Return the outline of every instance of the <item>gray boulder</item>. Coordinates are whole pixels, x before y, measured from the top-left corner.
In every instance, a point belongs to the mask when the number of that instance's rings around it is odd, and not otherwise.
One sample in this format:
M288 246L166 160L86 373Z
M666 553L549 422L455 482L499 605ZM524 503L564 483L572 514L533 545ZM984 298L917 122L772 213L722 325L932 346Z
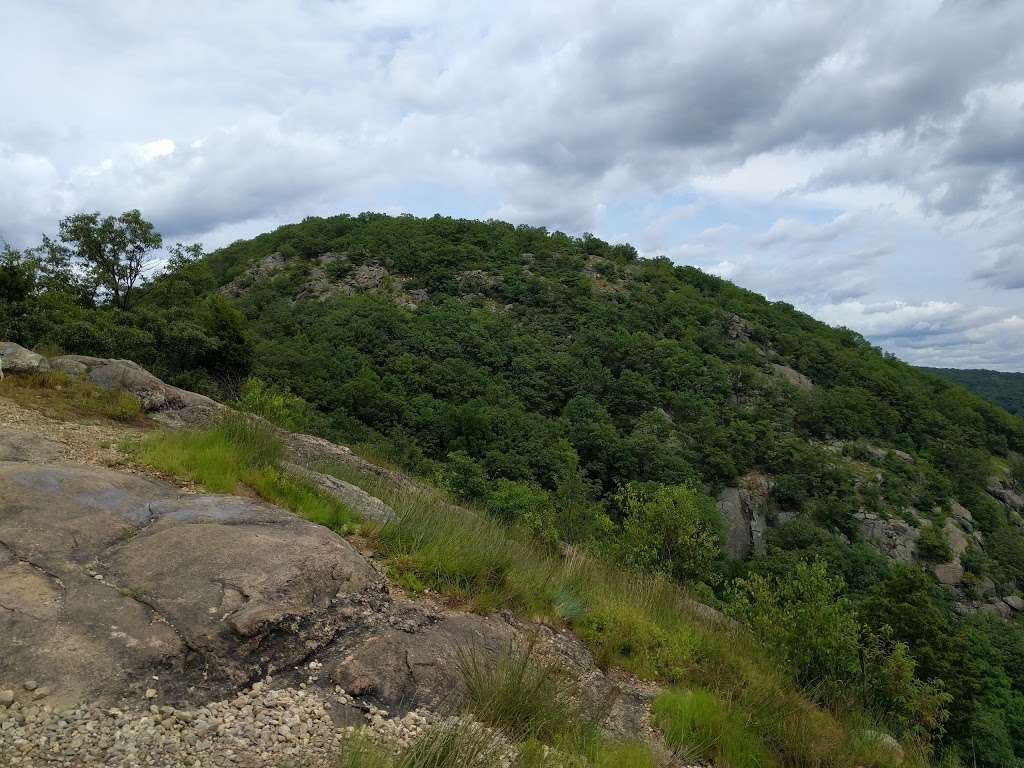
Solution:
M18 373L28 373L48 370L50 366L46 358L13 342L7 341L0 341L0 370L3 374Z
M859 522L859 530L862 538L891 559L906 564L915 563L916 542L920 535L917 528L901 519L891 518L882 518L872 513L862 512L855 515Z
M222 409L222 405L207 397L166 384L133 361L126 360L98 358L78 355L65 355L50 359L52 369L75 375L86 377L98 386L109 389L119 388L128 391L138 399L144 411L152 413L173 413L180 422L193 423L205 420Z
M745 557L752 551L763 551L769 511L769 499L773 481L769 476L758 472L750 472L739 479L738 487L727 487L719 493L716 502L723 519L726 534L723 549L728 557L738 559Z
M958 585L962 582L964 574L964 570L958 561L933 566L933 572L936 578L941 584L949 586L954 586Z

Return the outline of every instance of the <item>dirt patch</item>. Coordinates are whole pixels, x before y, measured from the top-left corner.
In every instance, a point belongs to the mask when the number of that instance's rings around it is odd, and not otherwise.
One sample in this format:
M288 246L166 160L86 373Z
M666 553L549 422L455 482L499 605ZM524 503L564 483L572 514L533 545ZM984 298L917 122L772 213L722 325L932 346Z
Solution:
M125 439L137 438L152 430L152 426L126 425L109 422L101 423L87 423L54 419L5 397L0 397L0 454L5 450L10 452L8 459L17 459L16 451L27 450L45 440L53 454L46 459L108 467L122 464L127 458L118 446Z

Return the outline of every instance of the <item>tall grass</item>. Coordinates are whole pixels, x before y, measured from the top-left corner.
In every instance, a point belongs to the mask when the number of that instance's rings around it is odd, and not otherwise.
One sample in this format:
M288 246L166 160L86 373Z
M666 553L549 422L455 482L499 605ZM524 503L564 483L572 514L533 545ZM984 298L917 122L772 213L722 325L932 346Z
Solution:
M531 739L553 745L559 738L573 730L584 718L573 696L573 688L562 669L553 663L536 657L533 639L521 646L510 645L493 660L478 649L461 648L457 654L457 664L465 686L465 707L478 721L500 729L516 741Z
M355 515L342 503L306 482L278 469L284 450L279 438L267 428L252 419L236 414L227 414L211 427L200 430L155 432L134 445L127 445L126 449L136 461L165 473L186 479L216 493L253 493L270 502L288 509L315 522L340 531L355 520Z
M502 758L506 750L501 742L497 742L492 734L471 720L453 718L431 726L409 746L396 752L365 737L356 736L347 740L341 749L337 763L338 768L500 768L505 764Z
M718 698L706 691L699 690L667 691L657 697L652 707L654 722L664 735L666 742L686 760L713 760L717 768L769 768L775 764L765 747L750 731L739 710L728 710Z
M535 619L569 627L589 647L601 667L620 667L641 677L672 685L699 688L719 704L741 728L731 726L716 753L725 765L730 760L737 765L775 765L788 768L847 768L856 764L871 765L870 758L854 748L855 728L844 729L843 716L814 705L748 632L725 623L710 623L694 614L693 604L679 586L658 576L629 571L581 552L561 558L525 535L479 513L456 508L444 494L398 487L346 465L319 468L364 488L396 510L397 520L368 531L379 550L406 586L429 587L459 602L471 601L482 612L505 606Z

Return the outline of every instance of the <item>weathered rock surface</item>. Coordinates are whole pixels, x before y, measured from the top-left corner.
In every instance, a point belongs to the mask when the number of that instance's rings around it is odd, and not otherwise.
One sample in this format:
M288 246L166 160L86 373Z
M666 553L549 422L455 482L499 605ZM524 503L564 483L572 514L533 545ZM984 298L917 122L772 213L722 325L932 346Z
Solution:
M813 389L814 385L811 379L805 375L788 366L776 363L771 363L770 368L773 374L784 381L797 388L808 391Z
M29 677L54 691L54 702L140 698L156 674L161 700L187 700L233 689L259 676L296 663L345 632L358 630L362 613L353 606L379 610L386 600L386 585L369 562L333 533L265 503L232 497L181 494L165 483L93 467L0 462L0 689L15 689Z
M30 373L36 371L44 371L49 369L49 363L46 358L13 342L5 341L0 341L0 373L5 375L11 373Z
M729 487L722 490L716 499L718 507L725 523L726 533L723 548L727 556L736 559L743 558L753 550L759 552L763 550L769 510L769 499L772 486L771 478L759 472L751 472L740 478L738 487Z
M901 519L893 518L882 518L872 513L862 512L854 516L858 519L861 536L888 557L901 563L910 564L915 563L916 543L920 535L917 528Z
M936 578L941 584L949 586L955 586L962 582L964 574L964 567L957 561L935 565L932 570Z
M309 482L321 490L337 499L364 518L375 522L384 523L395 519L395 513L389 506L360 488L340 479L294 463L286 462L284 468Z
M0 461L21 461L44 462L58 460L61 454L61 445L54 441L40 436L34 436L30 439L26 439L26 435L23 430L0 424Z

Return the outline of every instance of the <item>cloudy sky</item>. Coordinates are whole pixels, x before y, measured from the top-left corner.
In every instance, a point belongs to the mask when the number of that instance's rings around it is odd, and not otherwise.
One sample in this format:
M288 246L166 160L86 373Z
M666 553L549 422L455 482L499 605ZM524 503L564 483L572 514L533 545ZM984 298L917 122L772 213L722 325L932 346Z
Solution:
M211 248L307 216L368 210L499 218L631 242L645 255L665 254L795 305L831 323L846 325L913 363L1024 370L1024 3L1019 0L850 1L563 2L468 3L403 0L195 2L0 0L0 236L18 246L34 243L70 211L139 208L171 240L198 241Z

